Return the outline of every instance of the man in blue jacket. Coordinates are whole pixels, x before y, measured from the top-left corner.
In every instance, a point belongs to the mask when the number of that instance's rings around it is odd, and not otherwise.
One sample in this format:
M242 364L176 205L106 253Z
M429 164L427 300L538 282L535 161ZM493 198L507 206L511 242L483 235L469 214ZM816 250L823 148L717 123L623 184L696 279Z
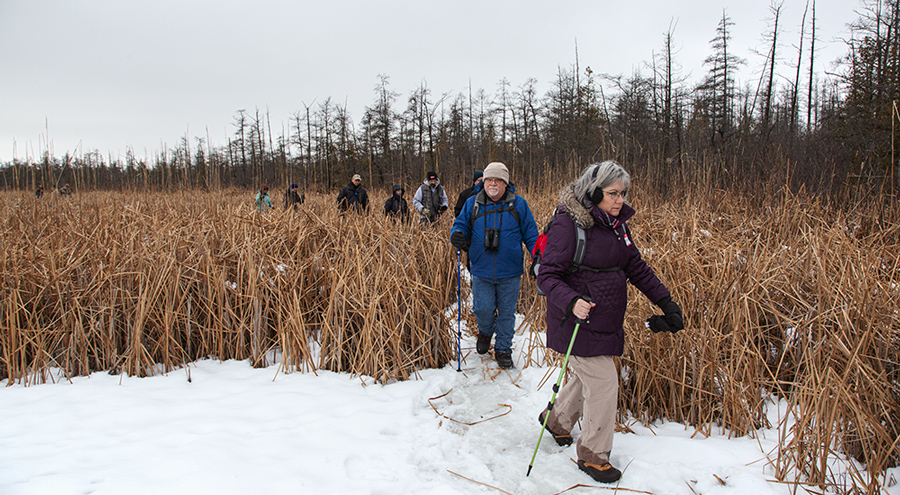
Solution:
M525 199L515 194L515 187L509 180L509 170L502 162L492 162L484 170L483 182L476 186L475 194L466 201L451 230L451 243L458 248L468 251L471 267L474 309L479 331L476 346L478 354L484 354L489 350L492 337L496 335L494 353L499 366L503 368L512 368L512 342L514 334L515 315L523 266L523 242L530 253L539 234L534 218Z

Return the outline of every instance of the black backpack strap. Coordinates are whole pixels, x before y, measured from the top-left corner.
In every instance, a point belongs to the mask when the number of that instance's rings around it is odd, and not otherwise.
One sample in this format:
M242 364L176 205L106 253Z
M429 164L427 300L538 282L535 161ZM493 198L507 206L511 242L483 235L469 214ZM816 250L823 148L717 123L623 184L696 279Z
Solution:
M476 196L470 220L472 226L474 226L474 221L481 216L485 216L490 213L497 213L501 214L506 211L509 211L517 222L517 224L521 224L519 213L515 208L515 195L509 191L507 191L506 196L499 201L504 204L505 202L506 206L498 210L487 211L479 213L480 207L486 204L486 195L483 188Z
M483 189L475 195L475 199L470 220L470 227L474 227L474 220L479 216L478 214L481 206L485 204L485 194Z
M510 212L518 224L521 225L521 222L519 214L515 207L515 203L514 200L509 203L508 204L508 208L507 206L506 210L511 211Z
M566 272L570 274L580 270L585 270L597 273L610 272L622 271L624 268L620 266L616 266L600 268L596 268L584 265L583 263L586 249L586 232L581 226L576 223L576 246L572 264Z
M503 200L507 202L507 207L504 209L509 211L516 220L517 224L521 225L521 222L519 214L515 207L515 203L516 197L515 193L508 190L506 192L506 196Z
M584 270L591 271L597 273L613 272L622 271L624 268L620 266L607 267L603 268L595 268L583 265L579 265L575 270Z
M576 247L574 256L573 261L574 265L581 266L583 262L585 253L586 237L584 229L576 225Z

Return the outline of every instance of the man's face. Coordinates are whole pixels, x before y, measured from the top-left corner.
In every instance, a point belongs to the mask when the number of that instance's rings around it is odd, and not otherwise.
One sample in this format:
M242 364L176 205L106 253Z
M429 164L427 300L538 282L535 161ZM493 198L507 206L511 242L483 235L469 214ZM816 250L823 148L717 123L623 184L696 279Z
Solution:
M437 181L437 178L433 177L432 177L428 179L428 181L429 185L433 186L436 185Z
M484 180L484 188L486 193L491 200L496 201L505 194L507 185L506 182L498 178L488 178Z
M353 179L352 182L355 186L359 186L361 184L361 180L359 179Z

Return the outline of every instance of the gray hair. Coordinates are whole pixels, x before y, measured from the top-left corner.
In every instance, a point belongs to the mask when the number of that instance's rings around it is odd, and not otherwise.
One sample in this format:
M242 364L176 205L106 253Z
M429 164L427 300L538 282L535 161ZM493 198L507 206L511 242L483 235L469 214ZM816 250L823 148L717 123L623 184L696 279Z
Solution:
M629 189L631 185L631 178L627 171L619 164L612 160L608 160L598 164L592 164L585 168L581 175L575 180L574 187L574 193L576 198L581 204L587 208L593 207L590 200L591 193L598 188L605 188L617 181L621 181L625 189Z

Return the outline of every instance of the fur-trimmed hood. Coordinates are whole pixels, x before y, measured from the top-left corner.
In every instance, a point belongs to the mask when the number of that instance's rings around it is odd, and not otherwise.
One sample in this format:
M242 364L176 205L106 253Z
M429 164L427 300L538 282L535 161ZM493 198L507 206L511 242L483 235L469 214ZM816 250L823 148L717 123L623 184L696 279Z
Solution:
M563 188L558 195L559 202L565 207L565 211L577 225L586 230L594 226L595 222L590 208L586 208L575 198L574 187L575 183L573 181Z

